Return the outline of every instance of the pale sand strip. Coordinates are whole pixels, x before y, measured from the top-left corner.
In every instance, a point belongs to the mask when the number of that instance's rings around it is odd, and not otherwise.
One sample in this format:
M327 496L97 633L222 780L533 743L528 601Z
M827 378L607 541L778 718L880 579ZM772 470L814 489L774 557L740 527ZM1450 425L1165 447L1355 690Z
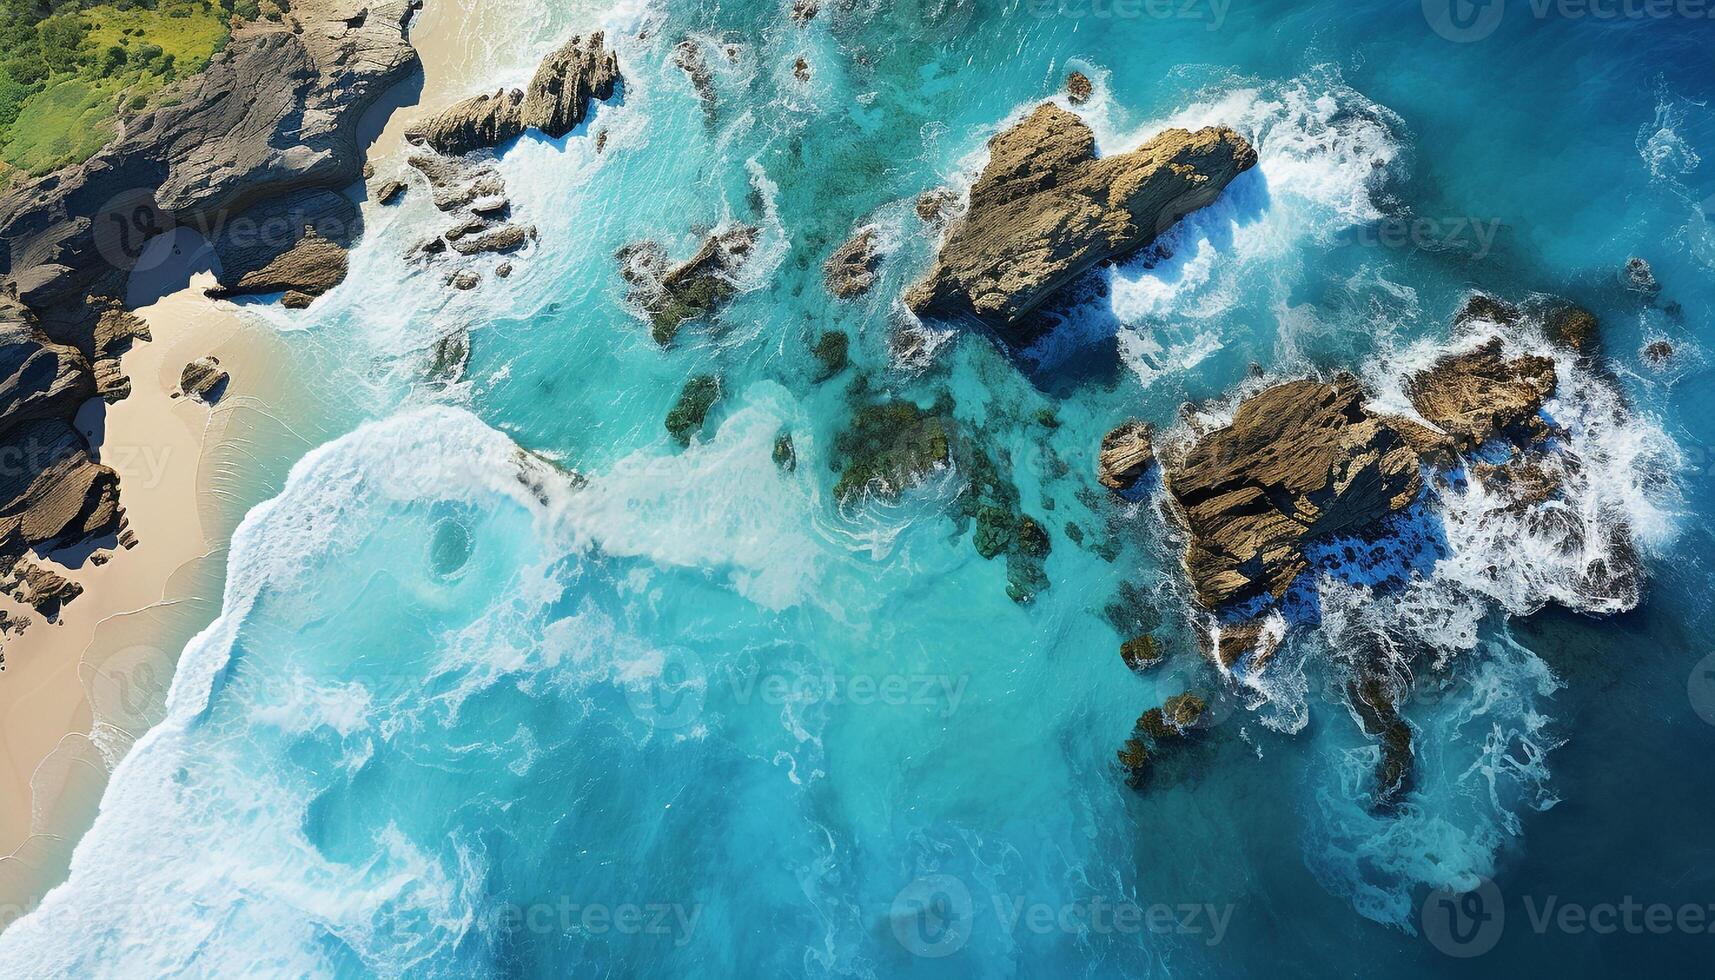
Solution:
M0 919L1 930L65 877L75 843L93 822L111 766L159 718L178 652L218 614L228 538L245 512L277 487L290 463L335 434L291 374L310 361L295 355L290 338L232 306L203 298L207 276L137 312L150 323L153 343L139 344L123 360L135 392L106 414L103 460L122 475L122 499L140 543L102 567L85 567L70 574L87 592L66 608L57 627L41 623L6 644L7 670L0 674L0 856ZM473 79L485 85L496 70L527 73L544 47L573 25L586 28L605 3L574 3L546 13L538 0L431 0L410 33L425 67L419 102L395 111L370 149L377 174L405 175L403 133L408 124L471 94ZM215 410L172 395L186 362L212 353L232 376L230 390Z
M313 446L315 425L266 409L291 399L280 365L291 360L285 341L268 326L201 296L201 282L138 312L150 322L154 343L140 344L123 360L135 392L106 415L103 461L121 471L123 504L141 543L104 566L72 572L87 593L66 608L57 627L39 623L7 644L7 670L0 677L0 855L0 921L1 929L64 877L75 842L92 823L110 767L133 739L158 719L179 650L217 614L224 573L224 541L257 494L220 488L221 469L249 466L253 442L266 440L277 463ZM410 122L469 94L466 80L496 60L495 39L516 36L516 5L436 0L413 27L412 40L424 62L425 78L419 103L395 112L371 151L378 170L402 171L402 132ZM172 396L184 363L214 353L234 378L225 402L215 410ZM100 748L92 738L93 702L101 706Z

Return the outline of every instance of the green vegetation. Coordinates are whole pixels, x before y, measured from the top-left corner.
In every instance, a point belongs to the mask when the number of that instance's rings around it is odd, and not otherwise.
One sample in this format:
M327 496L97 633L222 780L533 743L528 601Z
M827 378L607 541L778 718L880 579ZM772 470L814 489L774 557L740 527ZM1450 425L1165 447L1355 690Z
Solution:
M0 161L9 169L38 175L88 158L117 134L119 116L139 112L154 104L159 91L174 80L200 72L229 37L229 24L246 16L278 16L285 7L270 0L260 8L252 0L103 0L0 0Z

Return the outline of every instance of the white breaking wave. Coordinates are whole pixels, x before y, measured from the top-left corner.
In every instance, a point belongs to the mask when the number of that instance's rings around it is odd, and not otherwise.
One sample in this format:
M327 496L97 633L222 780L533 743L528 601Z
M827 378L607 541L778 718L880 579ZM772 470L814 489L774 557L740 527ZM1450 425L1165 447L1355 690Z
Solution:
M330 858L304 834L311 784L297 768L273 769L261 764L283 756L253 744L273 730L288 740L321 728L341 745L342 767L361 766L376 738L373 700L402 692L371 691L358 679L320 683L290 664L280 677L245 671L245 656L258 638L240 639L253 614L265 606L270 617L328 614L293 608L290 596L321 593L316 586L402 509L430 500L515 509L527 515L545 555L569 551L572 537L559 522L568 488L552 471L465 412L432 408L373 424L311 453L295 467L280 497L253 510L234 536L222 615L186 648L170 691L166 719L138 742L113 775L96 823L75 850L69 880L0 936L0 974L11 976L133 975L299 976L331 973L324 937L333 934L384 973L401 973L436 952L434 937L458 936L469 924L471 904L454 876L396 831L381 834L368 861L349 865ZM232 738L229 719L248 735Z

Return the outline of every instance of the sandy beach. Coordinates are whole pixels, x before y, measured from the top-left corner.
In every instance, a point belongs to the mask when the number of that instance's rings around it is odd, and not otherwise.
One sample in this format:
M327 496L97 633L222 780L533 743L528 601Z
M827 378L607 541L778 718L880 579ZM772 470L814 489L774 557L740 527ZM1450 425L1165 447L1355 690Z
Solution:
M86 413L99 433L102 461L121 473L122 503L139 541L135 549L117 551L106 565L57 570L85 587L85 594L65 607L57 624L38 622L5 644L6 669L0 676L0 917L0 929L34 906L66 873L75 843L93 822L108 775L135 739L159 718L178 653L218 614L228 538L246 511L278 484L290 462L329 436L292 378L292 338L238 307L202 296L213 277L204 271L184 287L184 272L169 262L149 276L133 276L131 299L158 294L176 272L177 290L135 309L149 324L153 341L139 344L122 359L134 393L104 413ZM370 149L377 173L404 173L402 132L413 121L468 94L468 78L497 59L493 39L506 37L511 5L436 0L420 15L409 35L424 64L419 102L394 112ZM232 378L227 395L214 408L177 395L180 374L188 361L214 355ZM0 608L22 612L11 600L0 596Z

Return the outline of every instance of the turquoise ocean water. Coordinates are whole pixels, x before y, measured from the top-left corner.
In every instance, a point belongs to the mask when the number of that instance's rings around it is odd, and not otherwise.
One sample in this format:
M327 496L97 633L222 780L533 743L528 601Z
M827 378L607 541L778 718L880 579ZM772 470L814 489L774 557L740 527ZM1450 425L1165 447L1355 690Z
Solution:
M457 295L399 256L436 225L423 190L372 223L345 284L303 315L279 316L351 419L351 433L310 453L234 538L222 617L183 652L165 720L123 761L65 885L0 938L5 975L875 976L1603 974L1627 965L1706 971L1715 947L1685 909L1715 921L1715 872L1704 830L1714 806L1715 688L1698 662L1710 652L1710 315L1715 255L1715 24L1699 16L1598 16L1625 8L1384 2L1138 4L835 0L801 28L783 3L673 2L586 13L519 5L520 41L497 53L491 82L515 83L568 32L605 26L627 76L622 94L562 141L527 135L498 155L516 211L541 231L510 277ZM1402 372L1456 346L1451 315L1473 288L1514 300L1564 295L1599 315L1606 361L1594 368L1559 354L1563 390L1549 409L1586 466L1568 507L1546 528L1491 512L1478 492L1449 493L1436 506L1445 541L1408 590L1326 585L1320 625L1300 628L1263 678L1219 677L1177 615L1179 577L1154 504L1095 493L1093 449L1109 426L1138 415L1171 434L1187 399L1218 415L1240 384L1352 369L1394 399ZM1129 148L1167 125L1230 124L1259 147L1260 165L1022 352L974 332L933 328L904 360L889 345L917 327L897 299L936 247L912 209L917 194L974 180L989 136L1059 90L1073 68L1097 82L1084 113L1105 152ZM837 504L829 462L859 382L927 405L942 397L1052 538L1047 587L1021 605L949 512L969 476L949 470L896 503ZM733 303L662 351L628 303L614 252L644 238L685 259L707 230L737 221L763 230ZM1416 785L1398 814L1372 814L1366 799L1376 753L1340 697L1341 652L1367 628L1412 649L1424 677L1403 709L1419 744ZM1112 762L1139 712L1186 688L1210 695L1213 721L1170 778L1135 793ZM820 263L863 223L888 247L878 287L850 303L828 297ZM1578 588L1581 569L1626 529L1648 573L1635 608L1614 609ZM686 377L718 373L723 395L687 449L661 423ZM447 390L424 382L428 348L459 327L473 337L467 380ZM1146 678L1126 669L1117 646L1141 618L1171 657ZM686 36L706 52L717 100L708 114L672 53ZM821 382L809 346L826 329L851 337L852 366ZM1671 926L1609 929L1589 927L1628 902L1670 910ZM1479 889L1488 904L1449 931L1436 891ZM1659 296L1627 290L1620 272L1634 254L1654 266ZM780 433L791 432L799 465L784 473L770 457ZM1640 356L1657 339L1676 349L1660 369ZM1546 349L1528 325L1506 339L1519 349ZM1581 928L1555 916L1567 905L1595 914Z

